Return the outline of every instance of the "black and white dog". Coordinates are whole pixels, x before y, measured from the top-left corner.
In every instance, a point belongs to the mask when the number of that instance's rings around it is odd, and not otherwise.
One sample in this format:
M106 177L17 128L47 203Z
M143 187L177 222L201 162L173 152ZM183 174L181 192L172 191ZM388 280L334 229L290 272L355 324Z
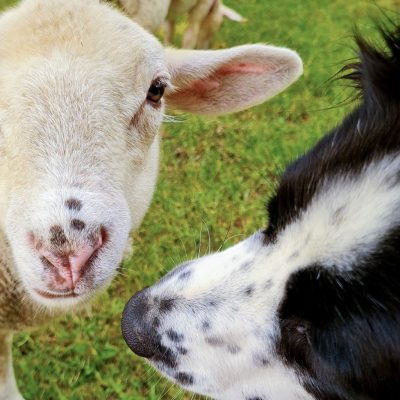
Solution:
M361 99L359 106L336 128L322 139L316 146L286 169L276 193L268 205L269 224L267 228L225 251L194 260L178 267L153 286L136 294L125 307L122 324L125 340L134 352L146 358L166 376L188 389L217 399L236 400L281 400L304 399L343 400L400 400L400 28L393 33L382 30L387 49L380 51L358 36L360 60L345 69L346 77L359 86Z

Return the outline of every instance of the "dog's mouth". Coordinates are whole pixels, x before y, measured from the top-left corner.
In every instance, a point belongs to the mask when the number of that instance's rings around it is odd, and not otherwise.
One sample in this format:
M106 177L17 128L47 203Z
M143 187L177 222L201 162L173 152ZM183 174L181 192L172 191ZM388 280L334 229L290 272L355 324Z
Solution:
M73 291L65 291L59 292L49 291L45 291L38 289L34 289L35 293L36 293L40 296L47 299L51 299L70 298L75 298L79 296L81 296Z

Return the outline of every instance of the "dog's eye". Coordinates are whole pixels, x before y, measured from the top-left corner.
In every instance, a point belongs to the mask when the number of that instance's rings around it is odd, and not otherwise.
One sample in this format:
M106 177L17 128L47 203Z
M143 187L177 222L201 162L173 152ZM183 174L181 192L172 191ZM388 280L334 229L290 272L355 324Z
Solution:
M166 85L164 82L158 80L154 81L153 81L148 91L147 96L147 100L152 103L154 104L158 104L161 100L164 94L165 89Z

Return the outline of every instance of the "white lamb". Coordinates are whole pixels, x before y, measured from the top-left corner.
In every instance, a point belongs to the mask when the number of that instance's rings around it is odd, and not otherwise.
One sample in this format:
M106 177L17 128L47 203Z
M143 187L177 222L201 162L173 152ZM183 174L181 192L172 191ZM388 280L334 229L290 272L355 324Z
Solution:
M222 4L222 0L171 0L167 17L166 30L166 42L171 44L175 33L175 25L177 18L181 15L188 15L187 27L184 33L182 45L183 48L207 48L211 45L213 37L220 28L224 17L239 22L245 19L233 10Z
M205 114L218 114L243 109L262 102L285 88L301 74L302 66L299 57L290 50L260 45L248 45L220 51L191 51L164 49L156 39L128 18L96 0L25 0L17 7L0 16L0 238L0 400L22 399L15 382L11 360L11 345L13 332L40 324L55 316L77 308L107 286L112 279L120 262L130 231L138 227L147 209L153 193L158 168L159 140L158 131L164 115L164 103L181 110Z
M118 0L117 2L122 9L136 22L146 29L154 33L158 31L165 21L167 16L170 4L170 0Z
M152 32L156 32L166 20L165 29L165 39L166 43L172 43L175 33L175 25L176 21L179 16L187 15L188 19L188 25L183 36L183 48L208 48L210 45L215 34L220 28L224 17L239 22L244 21L244 18L236 12L222 3L222 0L119 0L118 2L128 15L141 25Z

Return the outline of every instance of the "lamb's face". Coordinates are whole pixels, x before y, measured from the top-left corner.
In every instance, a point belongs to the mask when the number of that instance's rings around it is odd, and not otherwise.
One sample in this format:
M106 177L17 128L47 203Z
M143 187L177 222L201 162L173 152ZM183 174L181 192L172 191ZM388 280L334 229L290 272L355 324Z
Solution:
M29 295L38 302L49 307L68 307L86 300L111 280L122 258L130 230L138 226L150 202L157 174L158 154L158 132L163 116L162 91L169 79L162 46L141 28L117 14L114 30L97 38L100 43L96 49L90 42L93 38L89 34L80 38L82 49L75 49L71 43L65 45L55 37L52 51L36 49L38 54L28 54L22 63L10 58L12 69L2 65L6 77L1 84L1 153L3 162L0 168L2 224L12 248L16 270Z
M2 160L0 167L0 223L11 245L18 274L30 296L47 307L63 307L81 302L111 280L122 257L129 230L138 226L150 202L157 174L158 150L158 132L164 110L162 94L165 87L168 104L181 110L204 114L220 114L240 110L262 102L282 90L298 78L302 71L301 59L292 51L271 46L253 45L218 51L195 52L164 49L155 38L130 20L97 0L26 0L0 18L0 149Z

